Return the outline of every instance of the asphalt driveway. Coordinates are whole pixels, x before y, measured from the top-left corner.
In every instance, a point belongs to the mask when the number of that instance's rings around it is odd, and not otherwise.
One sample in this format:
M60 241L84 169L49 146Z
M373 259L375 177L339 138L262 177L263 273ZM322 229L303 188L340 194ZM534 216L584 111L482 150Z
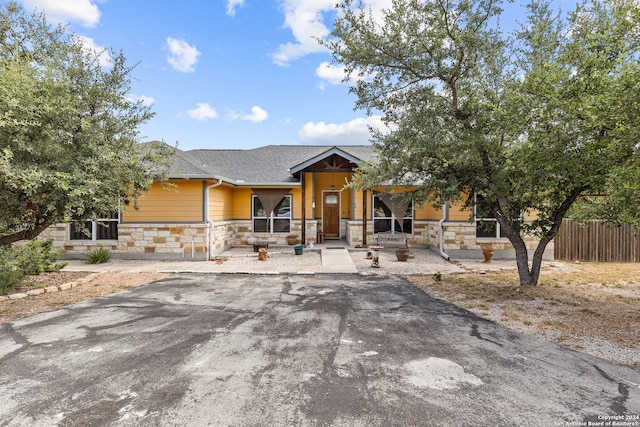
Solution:
M640 425L640 370L622 366L527 337L478 318L472 314L431 297L399 277L346 275L280 276L178 274L153 284L0 325L0 426L429 426L433 425L478 426L615 425Z

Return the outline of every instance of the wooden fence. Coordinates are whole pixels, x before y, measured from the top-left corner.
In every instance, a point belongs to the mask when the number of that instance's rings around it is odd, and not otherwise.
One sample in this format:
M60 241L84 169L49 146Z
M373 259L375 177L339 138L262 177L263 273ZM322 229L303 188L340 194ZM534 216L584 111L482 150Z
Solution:
M564 219L558 234L554 239L555 243L554 249L555 259L567 261L602 262L640 262L640 235L631 225L624 225L617 227L609 227L600 221L591 221L584 227L573 221Z

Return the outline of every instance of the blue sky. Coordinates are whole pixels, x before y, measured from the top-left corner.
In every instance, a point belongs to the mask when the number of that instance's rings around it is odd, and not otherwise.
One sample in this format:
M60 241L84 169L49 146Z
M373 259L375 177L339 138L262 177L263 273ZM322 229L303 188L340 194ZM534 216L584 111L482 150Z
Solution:
M367 125L382 127L379 116L367 117L364 111L354 111L355 97L348 93L349 86L339 83L343 75L338 67L327 68L332 56L312 38L327 35L331 28L336 0L21 0L24 9L44 11L50 23L68 23L70 31L84 37L86 45L122 51L130 64L137 64L131 97L152 103L156 116L142 128L143 141L161 140L185 150L200 148L225 149L244 149L273 144L344 145L369 143ZM516 0L515 4L506 6L509 12L503 17L504 24L519 17L525 0ZM368 0L372 7L388 6L391 0ZM566 9L576 3L572 0L556 0L557 4Z

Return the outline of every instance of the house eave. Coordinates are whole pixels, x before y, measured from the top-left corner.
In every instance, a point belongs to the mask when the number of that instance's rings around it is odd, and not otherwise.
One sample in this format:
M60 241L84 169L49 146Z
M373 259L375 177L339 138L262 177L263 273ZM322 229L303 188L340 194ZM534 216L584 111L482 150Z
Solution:
M349 161L356 164L360 163L362 160L348 153L337 146L333 146L327 150L322 153L307 160L289 169L289 172L293 175L300 172L321 160L336 154Z
M234 184L238 186L249 187L301 187L301 183L293 181L291 182L243 182L239 181Z

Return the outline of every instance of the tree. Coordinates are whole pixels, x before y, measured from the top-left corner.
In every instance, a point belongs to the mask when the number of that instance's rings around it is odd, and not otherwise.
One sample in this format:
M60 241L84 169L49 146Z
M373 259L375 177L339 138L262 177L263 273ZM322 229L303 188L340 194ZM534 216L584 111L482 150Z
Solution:
M149 188L154 179L162 179L166 158L166 148L138 144L139 126L153 116L149 107L128 99L132 69L126 65L123 54L110 52L111 60L107 67L100 63L105 52L92 52L84 47L80 38L67 32L64 27L51 27L41 14L28 14L11 2L0 6L0 203L2 207L0 218L0 244L34 238L50 225L65 220L86 220L95 214L117 211L125 204L135 206L138 195Z
M418 202L442 206L446 201L462 202L470 209L480 195L488 212L481 216L494 216L514 248L521 285L537 285L544 250L557 233L562 220L579 197L623 187L638 200L640 91L638 59L639 11L632 0L584 3L564 20L553 14L549 2L533 0L527 7L527 21L514 36L500 31L501 0L394 0L390 8L376 15L355 0L345 0L338 5L339 14L330 37L322 41L332 52L335 62L345 65L345 75L359 75L350 91L357 96L356 107L383 113L390 133L372 132L377 161L361 166L358 187L373 188L384 182L415 187L412 197ZM525 236L536 235L540 239L530 261Z

